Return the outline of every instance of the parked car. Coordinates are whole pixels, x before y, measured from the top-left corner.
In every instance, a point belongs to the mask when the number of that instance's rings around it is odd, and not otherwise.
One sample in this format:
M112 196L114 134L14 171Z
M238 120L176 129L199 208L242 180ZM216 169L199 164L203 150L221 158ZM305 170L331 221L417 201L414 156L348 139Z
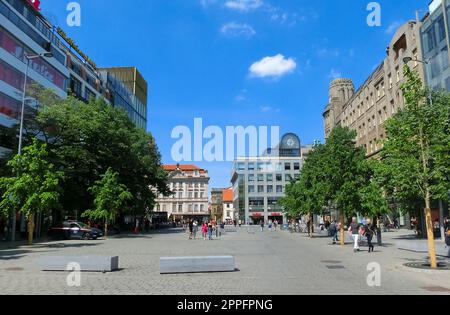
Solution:
M96 239L102 237L104 233L99 229L91 227L81 222L75 221L66 221L61 224L57 226L51 227L48 231L48 236L53 238L66 239L85 239L87 240L92 239Z

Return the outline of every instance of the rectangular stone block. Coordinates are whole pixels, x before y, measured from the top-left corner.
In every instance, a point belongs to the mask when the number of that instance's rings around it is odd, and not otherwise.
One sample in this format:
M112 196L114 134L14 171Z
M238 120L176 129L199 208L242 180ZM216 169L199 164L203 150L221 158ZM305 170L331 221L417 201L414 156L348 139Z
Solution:
M119 269L119 256L47 256L49 257L44 257L39 260L38 263L42 271L72 271L79 266L80 271L95 272L110 272L115 271Z
M235 264L235 260L233 256L206 256L202 257L160 257L160 274L187 273L196 273L219 272L231 272L236 270Z
M422 253L428 253L428 245L426 241L412 241L407 240L403 241L397 241L396 244L397 248L403 250ZM436 250L436 254L439 256L446 257L450 257L450 247L445 245L445 244L438 241L437 241L435 246Z

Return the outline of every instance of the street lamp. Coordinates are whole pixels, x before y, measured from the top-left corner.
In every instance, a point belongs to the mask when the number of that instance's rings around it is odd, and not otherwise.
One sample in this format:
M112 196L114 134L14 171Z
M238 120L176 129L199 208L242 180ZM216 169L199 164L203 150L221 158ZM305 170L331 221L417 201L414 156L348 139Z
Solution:
M41 54L33 55L24 55L27 60L25 75L23 89L22 101L20 121L19 141L18 152L18 156L21 156L22 152L23 132L25 103L26 101L26 89L30 63L31 60L39 58L50 58L54 55L50 52L46 52ZM16 216L14 213L13 217L11 233L11 241L13 242L15 241L16 223Z
M425 60L425 61L417 59L418 58L414 59L411 57L407 56L403 58L403 62L407 65L409 62L413 61L427 65L431 64L429 60ZM429 95L428 98L429 96L430 105L433 105L432 94L430 89Z

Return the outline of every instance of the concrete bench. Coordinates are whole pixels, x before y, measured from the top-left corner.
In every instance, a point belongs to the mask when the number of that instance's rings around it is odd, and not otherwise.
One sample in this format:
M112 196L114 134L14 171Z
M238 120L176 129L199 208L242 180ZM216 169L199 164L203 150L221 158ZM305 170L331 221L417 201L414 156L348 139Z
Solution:
M235 264L235 260L233 256L207 256L203 257L160 257L160 273L163 274L190 273L198 273L221 272L232 272L236 270Z
M38 263L42 271L73 271L74 269L73 263L78 264L81 269L80 271L95 272L111 272L115 271L119 269L119 256L47 256L49 257L44 257L39 260Z
M237 232L237 228L233 226L225 226L225 232L233 232L231 233Z

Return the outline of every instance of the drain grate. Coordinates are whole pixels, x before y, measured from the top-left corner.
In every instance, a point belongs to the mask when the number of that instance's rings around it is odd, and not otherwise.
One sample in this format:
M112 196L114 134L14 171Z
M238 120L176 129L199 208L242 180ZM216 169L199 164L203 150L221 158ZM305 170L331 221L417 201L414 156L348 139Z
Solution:
M415 262L411 263L407 263L403 265L410 268L412 268L426 270L433 270L431 267L430 263L426 262ZM434 270L450 270L450 265L446 263L440 262L438 264L438 268Z
M450 293L450 289L445 288L443 287L435 286L433 287L422 287L422 289L430 292L437 293Z
M322 263L329 264L339 264L343 263L341 261L333 260L325 260L321 261Z
M345 269L345 267L343 266L338 265L334 265L332 266L325 266L329 269L332 270L336 270Z

